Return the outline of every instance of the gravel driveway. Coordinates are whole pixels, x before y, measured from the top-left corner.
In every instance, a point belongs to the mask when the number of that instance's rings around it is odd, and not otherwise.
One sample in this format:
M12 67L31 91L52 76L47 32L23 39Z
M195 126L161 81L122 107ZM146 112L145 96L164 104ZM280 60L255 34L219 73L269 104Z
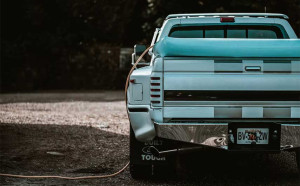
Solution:
M129 131L129 123L127 117L126 108L124 100L124 92L120 91L106 91L108 92L92 93L63 93L59 94L55 93L45 94L5 94L1 96L0 101L0 123L29 124L67 125L78 125L88 127L94 127L102 130L121 134L128 135Z
M113 173L120 169L128 162L129 156L128 150L129 140L128 135L129 125L125 109L124 95L123 91L106 91L90 93L59 93L21 94L0 94L0 173L7 173L33 175L53 175L76 176L99 175ZM204 163L193 156L188 157L183 160L187 167L186 175L177 178L154 180L131 180L128 169L123 173L113 178L88 180L30 179L23 179L0 177L0 185L300 185L300 181L297 172L294 153L285 152L280 154L268 155L232 155L207 157Z

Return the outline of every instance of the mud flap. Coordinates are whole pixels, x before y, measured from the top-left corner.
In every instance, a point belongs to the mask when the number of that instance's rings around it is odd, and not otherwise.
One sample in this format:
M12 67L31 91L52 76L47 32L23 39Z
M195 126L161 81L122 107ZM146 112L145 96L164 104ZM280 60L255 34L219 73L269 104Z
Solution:
M298 168L298 172L300 176L300 149L299 147L296 151L296 159Z
M131 127L130 134L130 171L132 176L136 175L138 173L143 175L139 175L139 177L147 177L152 176L163 175L167 172L171 174L173 174L175 169L175 157L155 157L150 151L148 147L153 146L160 150L166 150L176 148L176 146L175 142L159 138L156 137L154 140L147 142L141 142L137 140L136 139L133 132L132 128ZM168 171L165 170L168 169Z
M177 147L174 141L164 139L156 137L156 138L151 141L147 142L141 142L135 139L134 135L132 135L133 132L131 128L130 143L130 160L132 163L139 164L163 164L169 161L172 157L163 157L159 158L154 156L150 151L148 147L153 146L155 147L161 151L163 150L167 150L177 148Z

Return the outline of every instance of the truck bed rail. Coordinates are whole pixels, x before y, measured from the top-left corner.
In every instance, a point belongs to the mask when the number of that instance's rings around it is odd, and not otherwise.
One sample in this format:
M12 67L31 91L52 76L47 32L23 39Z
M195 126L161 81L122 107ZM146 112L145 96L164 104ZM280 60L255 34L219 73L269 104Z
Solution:
M260 57L293 58L300 58L300 39L212 39L204 38L206 39L198 38L177 38L165 37L160 41L155 44L154 49L154 53L162 57L185 57L183 56L190 57Z

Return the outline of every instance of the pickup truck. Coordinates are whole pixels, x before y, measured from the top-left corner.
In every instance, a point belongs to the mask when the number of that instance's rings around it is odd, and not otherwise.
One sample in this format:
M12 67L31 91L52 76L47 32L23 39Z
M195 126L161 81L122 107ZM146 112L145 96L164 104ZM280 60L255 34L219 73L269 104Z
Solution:
M137 64L129 77L129 83L127 91L127 107L130 123L130 172L133 178L149 177L157 175L164 168L171 168L174 163L174 156L178 156L182 153L198 153L205 149L210 149L217 153L221 151L251 153L279 153L283 151L295 152L298 166L300 171L300 41L287 20L288 16L282 14L260 13L213 13L211 14L174 14L167 16L161 28L156 29L151 44L152 48L147 51L151 58L150 62L145 62ZM146 47L142 45L135 45L133 56L133 62L145 51Z

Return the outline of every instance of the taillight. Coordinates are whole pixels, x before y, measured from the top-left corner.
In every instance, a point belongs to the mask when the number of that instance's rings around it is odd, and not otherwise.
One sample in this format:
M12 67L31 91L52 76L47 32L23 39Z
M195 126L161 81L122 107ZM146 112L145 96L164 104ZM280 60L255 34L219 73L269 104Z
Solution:
M151 80L160 80L160 77L151 77Z
M161 102L159 101L151 101L152 104L159 104Z
M151 97L155 98L159 98L161 96L159 95L151 95Z
M160 86L160 83L151 83L151 86Z
M235 18L233 17L221 17L220 20L220 22L235 22Z
M152 92L159 92L161 90L159 89L151 89Z
M161 83L162 78L160 76L162 75L159 73L153 73L151 77L150 78L150 86L151 84L150 91L150 101L153 107L154 106L159 106L161 103L162 95L161 89L162 89L161 85L162 81Z

